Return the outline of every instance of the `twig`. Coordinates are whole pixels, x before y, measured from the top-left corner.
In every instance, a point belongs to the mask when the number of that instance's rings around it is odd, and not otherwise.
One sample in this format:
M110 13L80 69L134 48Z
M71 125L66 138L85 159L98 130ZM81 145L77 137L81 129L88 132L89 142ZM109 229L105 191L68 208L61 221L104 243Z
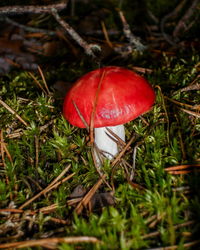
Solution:
M13 214L11 215L21 214L23 215L25 220L26 220L27 216L33 216L39 213L48 214L53 212L58 208L58 204L52 204L52 205L44 207L41 208L33 211L31 210L27 210L11 208L0 209L0 214L10 216L11 212ZM48 220L53 221L53 222L65 225L66 225L70 222L67 220L60 219L53 217L49 217ZM18 218L13 216L13 217L16 223L16 219L18 219Z
M136 144L133 150L133 159L132 168L130 174L130 181L132 181L134 177L135 172L135 168L136 156L137 149L139 145L140 144Z
M0 104L5 108L12 114L22 123L27 127L29 125L15 112L17 111L15 111L11 108L4 102L0 99Z
M46 92L46 91L37 79L31 72L28 72L28 73L32 78L37 86L47 95L49 94Z
M13 163L12 157L11 156L4 141L3 134L3 130L0 130L0 138L1 146L3 146L3 148L10 162Z
M109 38L108 34L104 21L101 21L102 30L105 37L107 43L110 48L113 48L113 46Z
M39 191L43 190L43 189L39 183L34 179L30 176L26 176L26 179L29 183L29 180L39 189L37 190L41 190Z
M180 165L168 167L163 170L168 171L178 170L187 169L193 167L193 168L200 167L200 163L198 164L192 164Z
M50 92L45 78L41 68L39 67L41 66L38 66L38 70L40 74L43 81L45 87L48 95L52 94Z
M34 140L35 138L35 165L36 171L38 171L39 157L39 140L38 136L35 135Z
M42 195L43 195L50 191L58 186L71 178L76 174L74 173L71 174L62 180L58 182L53 185L50 184L50 185L39 193L29 200L19 207L19 209L21 209L27 206L32 202L38 198Z
M81 120L85 126L88 132L89 132L89 126L81 113L79 109L73 99L72 102Z
M2 166L4 167L5 171L5 181L8 186L10 183L9 178L7 174L6 167L5 154L5 152L10 162L13 163L12 157L11 156L8 150L5 141L4 143L3 130L0 130L0 154L2 158ZM10 198L12 201L13 196L11 191L10 194Z
M170 144L170 140L169 131L170 128L169 117L166 106L165 101L165 97L162 92L161 87L158 85L156 85L156 89L157 87L160 92L161 97L162 99L162 103L166 118L167 122L167 140L168 144Z
M150 248L146 250L174 250L179 248L179 246L177 245L174 245L170 246L166 246L155 248ZM182 249L185 249L199 244L200 242L200 240L196 240L191 242L185 243L181 246L185 247Z
M67 2L60 2L62 3L53 4L45 6L37 5L14 6L10 6L0 7L0 14L10 15L14 14L15 15L19 14L32 13L37 14L46 13L50 13L52 9L53 8L59 11L63 9L67 6Z
M186 103L182 103L176 100L170 98L166 96L163 97L168 100L169 100L169 101L178 105L188 107L188 108L200 111L200 106L198 105L193 106Z
M10 134L8 134L7 133L6 138L12 139L13 138L18 138L22 136L24 132L23 131L22 129L17 129L17 130ZM46 129L51 125L54 123L55 119L54 119L52 120L51 120L46 124L40 127L39 126L39 131L42 132Z
M79 34L67 23L59 16L58 11L62 10L63 9L67 6L67 2L63 2L63 3L54 4L45 6L27 5L29 6L11 6L1 7L0 10L0 14L14 14L35 13L33 14L47 13L52 14L57 21L80 46L85 49L86 54L87 54L95 58L96 57L94 53L96 51L100 51L101 49L99 45L95 44L89 44L81 38ZM13 24L18 26L20 25L11 21L13 20L7 19L7 22L13 23Z
M55 178L49 185L48 187L51 187L52 186L60 180L62 176L63 176L67 173L71 166L72 165L68 165L60 174L60 175Z
M5 145L3 135L3 130L1 130L0 133L0 152L2 160L2 164L5 170ZM8 186L9 182L9 180L6 170L5 172L6 183Z
M158 24L159 23L159 19L152 13L153 12L147 9L147 12L149 16L155 24Z
M9 213L15 214L19 214L34 215L38 213L43 213L45 214L50 213L54 211L58 208L59 205L57 204L54 204L44 207L41 208L33 211L34 210L27 210L12 208L8 208L0 209L0 214L6 214L4 213L11 214Z
M181 108L179 109L186 113L190 115L194 116L198 118L200 118L200 113L198 112L199 113L195 112L185 109Z
M140 51L144 51L146 49L146 45L145 47L141 42L139 38L134 35L133 34L128 23L127 22L124 15L122 11L119 11L119 15L123 25L123 31L125 36L128 40L130 44L130 45L135 46L136 50Z
M63 29L57 29L57 33L56 31L58 37L65 41L70 50L75 57L78 57L79 56L79 52L76 47L76 45L72 44L68 37L66 37L66 32L63 33Z
M107 127L106 128L106 129L109 133L106 132L107 136L108 136L113 140L120 146L121 146L121 147L126 145L126 142L124 141L116 134L110 129Z
M48 30L37 28L24 25L12 20L13 19L11 19L7 17L6 16L4 20L8 23L19 28L28 32L41 33L43 33L51 36L55 36L56 34L56 32L52 30Z
M105 76L106 71L104 69L102 73L100 70L100 77L97 88L95 95L95 98L92 111L91 115L90 126L90 141L92 145L94 142L94 133L93 135L94 129L94 121L96 112L96 108L98 103L99 94L101 87L103 81Z
M54 217L50 217L49 220L55 223L59 224L68 225L69 223L69 221L67 220L59 219Z
M163 17L161 21L160 26L161 31L164 38L170 45L175 46L176 46L176 42L172 40L172 39L167 33L166 35L165 28L165 24L168 19L177 15L178 12L182 9L186 2L186 0L183 0L183 2L182 0L174 10Z
M173 227L175 230L179 228L185 227L191 225L195 223L195 221L193 220L189 220L191 221L187 221L183 223L175 225ZM142 239L145 239L153 237L160 235L160 232L159 231L155 231L155 232L150 233L142 236Z
M180 187L176 187L172 188L172 191L175 192L180 192L182 194L190 193L191 191L191 187L189 186L182 186Z
M133 183L130 179L126 180L128 181L129 185L135 189L142 191L146 190L147 189L142 186L134 182Z
M97 30L89 30L85 32L85 35L92 36L97 35L95 36L100 36L104 35L103 31L101 30L95 29ZM116 36L120 34L121 32L117 30L113 29L108 29L110 30L107 30L108 35L111 36Z
M9 208L3 208L5 209L0 209L0 213L2 214L7 213L22 213L25 211L21 209Z
M175 28L173 33L173 37L177 37L180 33L181 32L185 31L187 26L186 27L186 23L191 17L196 10L196 8L199 2L199 0L194 0L191 5L188 9L185 14L179 21Z
M39 126L39 131L42 132L55 122L56 119L53 119L51 120L44 125L40 127ZM52 118L53 118L53 117L52 116Z
M180 123L179 116L176 114L173 115L175 116L178 126L178 136L180 140L180 146L182 154L182 159L183 161L186 160L187 157L186 154L185 146L182 134L182 127Z
M146 74L151 74L153 71L153 69L145 68L143 67L133 66L132 69L140 73L144 74L148 73Z
M198 172L200 171L199 167L200 169L200 164L188 164L186 165L182 165L174 166L166 168L165 167L165 171L169 173L170 174L178 175L182 174L186 174L190 173L194 171L198 171Z
M57 181L69 170L70 166L71 165L68 165L57 178L56 178L43 190L29 200L24 203L24 204L19 207L19 209L22 209L27 206L32 202L38 198L42 195L43 195L50 191L51 189L56 188L56 187L69 179L74 176L75 173L73 173L68 176L62 180L58 182Z
M190 85L179 90L177 91L180 92L184 92L194 90L200 90L200 85L198 82L197 84L191 85Z
M101 177L98 181L90 190L83 198L79 203L75 209L75 212L78 214L80 214L85 206L87 205L97 190L103 182L103 180L106 176L105 174L103 177L102 175L102 179Z
M189 170L184 170L172 171L168 171L169 174L176 175L183 175L193 173L195 171L196 172L200 172L200 169L193 169Z
M27 248L39 246L50 249L57 249L57 245L63 243L71 244L76 243L99 243L102 241L99 241L96 237L82 236L77 236L75 237L54 238L49 238L34 240L23 241L17 242L0 244L0 248L2 249L15 248Z
M138 184L133 182L130 178L130 174L127 168L128 165L129 168L133 168L132 167L126 160L122 159L121 160L122 164L124 168L126 175L127 183L128 181L129 185L135 189L137 189L141 191L145 190L146 189L142 186ZM113 179L114 173L112 170L112 177L111 175L112 181L112 186L115 190L114 185L114 181Z
M118 155L112 163L111 166L114 167L117 162L120 161L121 158L124 154L131 144L135 139L135 136L133 136L123 149Z
M95 44L89 44L81 38L79 34L67 23L60 17L56 9L54 8L52 8L51 11L51 13L56 20L68 33L85 51L86 53L87 54L95 58L96 57L94 53L94 51L100 51L101 49L99 45Z

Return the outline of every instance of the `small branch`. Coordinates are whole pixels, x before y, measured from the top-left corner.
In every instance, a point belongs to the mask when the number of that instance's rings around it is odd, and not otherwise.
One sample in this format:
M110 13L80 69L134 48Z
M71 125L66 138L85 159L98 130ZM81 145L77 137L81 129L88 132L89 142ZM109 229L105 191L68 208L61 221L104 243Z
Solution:
M166 96L163 97L173 103L175 103L175 104L180 106L189 108L195 110L197 110L199 113L200 109L200 105L196 105L192 106L192 105L186 103L182 103L176 100L170 98Z
M98 51L102 50L101 49L99 45L95 44L89 44L81 38L79 34L67 23L60 17L56 9L54 8L52 8L51 11L51 13L59 24L63 27L74 40L85 50L86 54L87 54L93 57L96 57L94 53L95 50Z
M3 130L0 130L0 153L2 160L2 164L4 168L5 169L6 169L5 158L5 145L3 135ZM9 179L7 173L7 171L5 171L5 174L6 184L9 185Z
M95 94L95 98L92 111L91 116L90 125L89 130L90 128L90 140L91 146L94 142L94 122L96 113L96 109L98 102L99 94L103 80L104 80L106 72L105 71L104 69L102 73L100 72L101 75L98 83L97 89Z
M75 212L79 215L82 211L85 206L86 208L86 206L89 202L95 193L101 185L102 184L104 179L105 179L106 175L104 175L103 177L102 175L102 179L101 177L97 182L90 190L83 198L78 204L76 208L75 207Z
M172 40L171 36L168 35L165 31L165 25L167 20L171 18L176 16L178 12L182 9L185 4L186 0L182 0L174 10L163 17L161 21L160 26L161 32L164 38L170 45L175 46L176 46L176 42L173 40Z
M172 245L170 246L166 246L155 248L150 248L147 250L174 250L179 248L179 246L177 245ZM195 241L184 243L183 245L183 249L189 248L193 246L199 245L200 244L200 240L193 240ZM197 249L196 246L195 249Z
M194 0L192 4L188 10L187 10L185 14L179 21L175 28L173 33L173 37L177 37L180 33L181 31L185 31L187 29L187 25L186 24L189 19L190 19L193 14L197 9L197 5L199 2L199 0Z
M197 84L193 84L195 85L185 87L179 90L180 92L184 92L194 90L200 90L200 85L198 82Z
M196 112L185 109L181 108L179 109L186 113L190 115L195 116L195 117L200 118L200 116L199 112Z
M38 246L50 249L57 249L57 245L63 243L69 244L82 243L102 243L96 237L82 236L71 236L73 237L54 238L39 239L33 240L22 241L18 242L6 243L0 244L0 248L2 249L19 248L25 248L36 247Z
M61 184L68 180L72 177L73 177L75 173L73 173L66 177L61 180L60 180L63 175L68 171L71 166L72 165L68 165L61 173L58 177L57 177L44 189L36 195L29 200L27 201L18 208L21 209L22 209L29 205L29 204L35 200L42 195L46 194L46 193L55 188Z
M88 132L89 132L89 126L81 113L76 104L73 99L72 102L81 120L85 126Z
M180 92L185 92L195 90L200 90L200 85L199 83L195 83L200 79L200 73L189 85L174 92L173 95L175 95Z
M38 171L39 161L39 140L38 136L35 135L35 165L36 171Z
M20 14L31 13L38 14L45 13L52 14L57 21L68 33L85 51L86 53L87 54L95 58L96 57L94 53L96 51L100 51L101 49L99 45L95 44L89 44L81 38L79 34L67 23L59 16L58 11L62 10L63 9L67 6L67 2L63 2L63 3L54 4L45 6L36 6L32 5L24 6L10 6L0 7L0 14L6 15L10 15L14 14L15 15ZM26 27L13 21L8 18L4 19L10 23L14 25L22 28L28 30L36 30L33 28ZM41 32L48 33L44 30L40 30L39 28L38 32ZM53 35L56 33L50 30L50 34Z
M10 6L0 7L0 14L8 15L12 15L32 13L36 14L47 13L51 13L52 8L57 9L55 10L59 11L63 9L67 6L67 2L62 2L60 3L44 6L38 5L17 6Z
M22 123L27 127L29 125L15 112L17 111L15 111L11 108L4 102L0 99L0 104L5 108L12 114Z
M175 175L178 175L191 173L195 171L195 172L199 172L200 171L199 166L200 168L200 164L196 163L198 164L194 164L180 165L168 167L164 169L167 173Z
M113 46L109 38L108 32L105 25L104 21L101 21L102 30L107 43L110 48L113 48Z
M140 144L136 144L134 147L133 152L133 161L131 170L130 175L130 181L132 181L134 177L135 171L136 157L137 149L139 145Z
M42 70L40 67L41 66L38 66L38 70L40 74L44 85L47 93L49 95L51 95L51 93L49 89L45 78Z
M28 72L28 73L32 78L37 86L46 94L44 95L48 95L48 93L46 91L37 79L31 72Z
M180 224L177 224L173 226L175 230L180 228L188 226L193 224L196 222L193 220L189 220L191 221L187 221ZM145 239L155 237L160 235L160 231L156 231L148 234L146 234L140 237L143 239Z
M164 111L167 123L167 132L166 136L167 134L167 140L169 146L170 144L170 135L169 137L170 122L168 112L166 106L165 100L165 96L163 94L161 87L158 85L154 86L159 90L161 96L163 109Z
M135 139L135 136L133 136L123 149L117 156L114 160L111 165L111 167L114 167L117 162L120 161L120 160L124 154L131 144Z
M131 45L135 47L136 49L136 50L140 51L144 51L146 49L146 45L145 47L141 42L139 38L134 35L133 34L128 23L127 22L124 15L122 11L119 11L119 15L123 25L123 30L124 34L128 40L130 44Z
M13 19L7 18L9 17L4 17L6 18L2 20L4 20L8 23L19 28L24 30L28 32L39 33L43 33L51 36L55 36L56 34L56 32L52 30L49 30L37 28L24 25L12 20Z

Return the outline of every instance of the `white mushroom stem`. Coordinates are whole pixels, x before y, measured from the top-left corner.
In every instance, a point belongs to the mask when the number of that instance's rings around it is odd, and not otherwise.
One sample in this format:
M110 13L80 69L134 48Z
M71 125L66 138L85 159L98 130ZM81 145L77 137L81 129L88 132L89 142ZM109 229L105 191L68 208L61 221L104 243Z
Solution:
M116 144L117 139L111 134L109 132L107 129L107 128L111 130L115 135L125 142L125 134L124 125L116 125L118 126L113 126L97 128L94 129L94 136L95 136L94 140L96 145L101 152L102 152L103 156L111 160L117 155L119 151L117 143ZM98 165L101 165L101 160L97 152L95 155L96 161Z

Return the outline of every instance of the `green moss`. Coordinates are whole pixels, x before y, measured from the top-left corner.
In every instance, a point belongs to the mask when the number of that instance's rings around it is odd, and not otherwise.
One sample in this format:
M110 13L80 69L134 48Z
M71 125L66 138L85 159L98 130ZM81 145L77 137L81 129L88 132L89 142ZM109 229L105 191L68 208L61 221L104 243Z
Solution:
M47 194L35 200L26 209L36 210L54 204L58 205L56 209L48 214L37 213L31 225L26 221L25 217L21 217L23 234L19 240L42 237L48 234L52 237L81 236L95 236L103 243L95 244L77 244L85 249L141 249L172 245L177 244L181 249L184 243L190 240L182 232L187 231L194 235L194 240L200 227L191 225L175 229L174 225L180 224L195 218L200 218L199 209L199 175L196 171L184 176L167 174L163 168L175 165L195 163L200 160L199 137L200 125L198 119L184 112L175 104L165 96L182 103L188 103L193 106L199 104L198 91L176 92L180 89L187 86L194 80L198 73L195 67L199 59L197 55L189 58L169 58L165 56L162 64L158 66L148 78L154 85L157 96L156 103L152 110L143 116L144 120L140 118L126 124L126 134L128 140L136 133L138 145L136 156L136 169L133 181L146 188L142 190L131 187L127 182L125 173L122 167L116 169L112 177L115 188L116 205L91 213L85 212L79 216L73 213L74 207L69 207L66 202L74 188L81 183L88 190L96 183L99 178L93 163L91 155L91 149L87 141L87 130L73 127L62 117L62 100L57 99L53 96L46 96L34 84L28 75L24 71L18 74L14 73L9 75L9 86L2 80L1 98L29 124L25 127L17 118L0 105L1 125L7 149L11 156L11 162L5 153L4 166L0 166L0 208L5 208L12 204L18 207L43 189L49 184L71 163L71 168L68 173L76 173L69 181L65 182ZM128 163L132 165L132 150L135 144L131 144L131 149L123 156ZM65 226L51 221L51 217L70 221L69 225ZM110 162L105 162L104 171L111 177ZM61 244L58 249L73 249L77 247ZM189 186L191 192L189 195L179 191ZM103 183L99 192L105 192L110 189ZM155 237L143 237L155 231L158 233ZM8 137L20 131L15 138ZM78 77L74 69L74 78ZM38 228L35 232L31 226ZM3 218L0 224L6 223ZM23 102L22 96L27 99ZM11 89L13 94L6 89ZM112 179L108 178L109 184Z

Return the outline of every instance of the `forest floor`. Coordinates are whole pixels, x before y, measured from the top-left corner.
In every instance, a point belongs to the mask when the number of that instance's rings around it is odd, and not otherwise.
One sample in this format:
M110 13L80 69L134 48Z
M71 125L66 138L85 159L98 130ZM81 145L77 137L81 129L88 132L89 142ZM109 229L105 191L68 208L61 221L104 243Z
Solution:
M42 48L44 53L40 59L30 58L30 51L40 48L43 37L39 36L40 44L35 44L36 34L28 35L23 34L24 41L29 40L29 53L24 55L18 41L9 45L16 59L7 65L0 59L1 76L0 89L0 230L0 248L49 249L169 249L197 249L200 245L199 235L200 229L200 117L200 92L199 75L200 67L199 56L195 47L185 43L182 49L176 47L148 48L142 52L132 51L127 57L112 48L119 48L124 42L118 41L112 42L108 39L93 39L103 50L102 61L86 55L74 42L67 40L65 48L60 40L62 35L55 41L46 41ZM63 95L75 80L92 69L100 66L112 65L121 66L136 71L150 82L156 93L156 101L150 111L125 125L127 146L116 162L105 160L102 170L103 177L98 174L92 157L90 139L87 130L72 126L62 116ZM36 21L48 21L48 17L40 16ZM6 35L0 41L1 46L5 46Z

